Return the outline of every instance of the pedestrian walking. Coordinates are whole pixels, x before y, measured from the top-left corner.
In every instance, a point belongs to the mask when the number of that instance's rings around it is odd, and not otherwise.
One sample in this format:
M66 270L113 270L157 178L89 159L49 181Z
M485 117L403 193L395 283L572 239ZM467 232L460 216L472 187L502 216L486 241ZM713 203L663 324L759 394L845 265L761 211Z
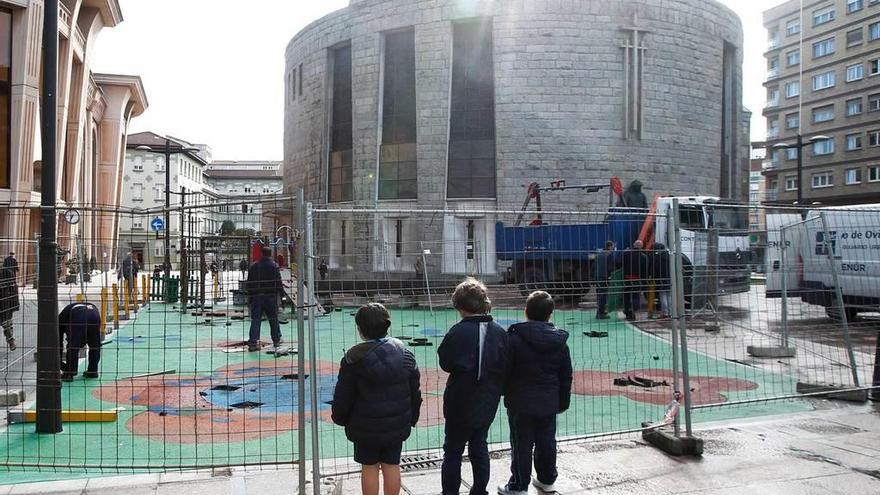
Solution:
M321 258L318 268L319 273L321 281L326 280L328 274L329 268L325 258Z
M617 263L614 242L610 241L606 241L604 250L599 253L593 263L593 280L596 287L597 297L597 308L596 319L602 320L609 319L607 309L609 281L617 267Z
M242 273L242 277L247 277L248 271L250 264L246 258L242 258L239 263L239 269Z
M525 310L526 321L512 325L508 331L511 351L511 372L506 385L504 402L508 412L512 453L511 464L511 476L507 484L499 488L498 493L502 495L527 495L530 482L542 493L555 493L554 484L557 478L556 457L556 416L569 409L573 374L570 352L567 343L569 335L566 331L557 328L550 322L555 305L552 297L545 291L535 291L527 298ZM531 479L533 458L537 478Z
M59 314L59 333L61 337L58 344L63 344L64 336L67 340L66 353L61 345L62 369L62 381L71 381L77 376L80 349L86 345L89 347L87 369L83 376L87 378L98 378L101 352L101 328L102 322L99 309L92 303L69 303Z
M387 337L391 322L389 313L382 304L372 303L358 309L355 317L358 333L363 342L351 348L342 359L332 404L332 421L345 428L346 436L354 445L354 461L361 465L361 485L363 495L378 495L380 470L384 480L384 495L397 495L400 491L400 461L403 441L407 439L419 419L421 403L420 376L414 355L399 340Z
M8 267L12 270L13 276L17 278L19 271L19 265L14 252L10 252L6 258L4 258L3 266Z
M260 351L260 343L261 321L264 314L269 319L270 331L275 353L279 352L282 339L278 317L278 298L283 290L281 275L279 267L272 259L272 252L270 248L263 248L261 259L249 267L246 289L250 303L250 313L251 323L248 344L248 348L250 352Z
M16 341L14 337L13 318L14 313L20 309L20 303L16 278L17 262L16 264L11 252L11 256L4 259L3 266L0 270L0 326L2 326L4 335L9 350L13 351L17 348Z
M134 299L134 282L137 278L139 271L139 265L136 260L133 259L132 253L129 252L123 260L117 272L117 280L123 280L127 283L129 299L133 301Z
M660 305L660 318L667 319L670 314L670 293L671 289L670 272L670 255L664 244L660 243L656 243L651 252L651 269L652 277Z
M473 278L468 278L456 287L452 297L453 306L459 313L462 319L450 329L438 349L440 367L449 374L444 396L445 439L441 477L442 495L458 495L461 483L461 466L463 453L466 445L473 473L470 495L488 495L487 488L490 477L490 466L487 442L488 431L495 417L504 385L509 371L509 339L504 329L495 322L489 314L491 304L486 286Z
M647 286L647 282L650 275L650 271L648 267L648 260L643 249L644 243L640 240L636 240L631 248L624 250L622 254L622 263L624 271L624 310L627 321L633 321L636 319L635 314L640 308L641 304L641 293Z

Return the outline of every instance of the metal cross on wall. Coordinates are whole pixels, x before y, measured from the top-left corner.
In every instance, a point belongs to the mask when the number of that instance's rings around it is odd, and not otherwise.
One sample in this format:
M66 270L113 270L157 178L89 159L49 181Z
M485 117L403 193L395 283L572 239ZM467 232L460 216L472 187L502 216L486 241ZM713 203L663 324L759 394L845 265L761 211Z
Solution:
M622 27L621 30L627 33L627 38L622 46L624 53L624 139L641 139L643 126L642 96L643 92L643 71L645 56L647 49L644 45L645 34L650 31L639 27L637 13L633 13L633 25L629 27Z

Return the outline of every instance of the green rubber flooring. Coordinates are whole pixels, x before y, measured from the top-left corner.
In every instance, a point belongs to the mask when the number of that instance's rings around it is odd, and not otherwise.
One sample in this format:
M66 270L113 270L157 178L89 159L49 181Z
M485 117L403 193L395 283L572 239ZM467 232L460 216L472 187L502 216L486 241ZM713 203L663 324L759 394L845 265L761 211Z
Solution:
M87 380L80 377L62 387L65 410L119 410L118 420L111 423L70 423L57 435L37 435L32 424L14 424L0 434L0 483L15 483L109 474L252 464L290 464L299 458L297 413L300 403L296 354L276 358L264 352L247 353L238 344L247 339L249 320L231 320L232 308L216 309L228 315L209 318L182 315L170 306L153 303L112 336L113 341L103 348L100 379ZM590 311L568 310L555 313L554 322L572 333L569 344L575 369L574 394L570 410L559 417L558 436L573 437L635 429L645 421L660 421L672 394L671 345L617 320L595 321ZM407 342L422 338L430 345L411 347L421 369L424 400L421 421L404 447L408 453L439 448L442 444L442 394L446 378L437 365L436 349L446 331L459 318L453 310L393 309L391 334ZM329 422L329 407L339 362L346 350L358 342L352 308L344 308L315 319L317 368L306 373L317 382L316 390L321 458L338 460L340 466L353 453L342 429ZM698 405L793 394L795 379L690 352L692 400ZM810 405L802 402L771 402L706 409L694 414L695 422L808 410ZM507 442L507 419L502 406L490 433L491 443ZM613 385L614 378L647 378L661 384L652 388ZM499 309L492 314L504 327L519 320L521 311ZM286 345L298 349L295 320L281 326ZM306 411L312 410L312 389L304 388ZM268 323L262 322L262 340L270 341ZM311 456L309 440L305 454ZM601 332L591 337L584 332Z

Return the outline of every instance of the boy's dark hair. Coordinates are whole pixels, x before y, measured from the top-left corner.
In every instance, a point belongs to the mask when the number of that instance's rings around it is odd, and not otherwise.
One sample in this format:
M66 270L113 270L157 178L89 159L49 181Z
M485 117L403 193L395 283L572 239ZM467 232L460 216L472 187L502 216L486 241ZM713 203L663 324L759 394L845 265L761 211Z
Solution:
M472 277L468 277L457 286L452 296L452 303L454 308L472 314L487 314L491 309L491 302L488 296L488 290L484 284Z
M361 307L356 313L355 320L357 326L362 336L368 339L380 339L386 336L391 325L390 316L387 310L382 304L376 303L371 303Z
M605 242L605 249L606 251L610 251L614 250L614 242L609 240Z
M261 251L262 257L272 258L272 249L268 247L263 247Z
M530 294L527 299L525 312L528 319L534 321L539 321L548 322L555 308L555 305L551 295L544 291L535 291Z

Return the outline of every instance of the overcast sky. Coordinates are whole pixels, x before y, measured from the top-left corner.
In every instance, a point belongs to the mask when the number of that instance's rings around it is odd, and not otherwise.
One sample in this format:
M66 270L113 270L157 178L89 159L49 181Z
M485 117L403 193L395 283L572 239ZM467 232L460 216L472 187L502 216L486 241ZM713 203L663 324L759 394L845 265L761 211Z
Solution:
M176 136L195 143L205 143L212 147L215 159L282 159L283 137L284 49L293 35L310 22L348 4L347 0L152 0L120 0L125 21L117 27L102 32L95 48L93 66L94 71L140 75L143 79L150 107L145 114L133 120L130 132L151 131ZM766 45L766 34L761 23L761 12L785 0L721 0L740 14L745 28L744 104L754 112L752 139L763 139L766 125L760 114L767 97L762 85L766 64L762 55Z

